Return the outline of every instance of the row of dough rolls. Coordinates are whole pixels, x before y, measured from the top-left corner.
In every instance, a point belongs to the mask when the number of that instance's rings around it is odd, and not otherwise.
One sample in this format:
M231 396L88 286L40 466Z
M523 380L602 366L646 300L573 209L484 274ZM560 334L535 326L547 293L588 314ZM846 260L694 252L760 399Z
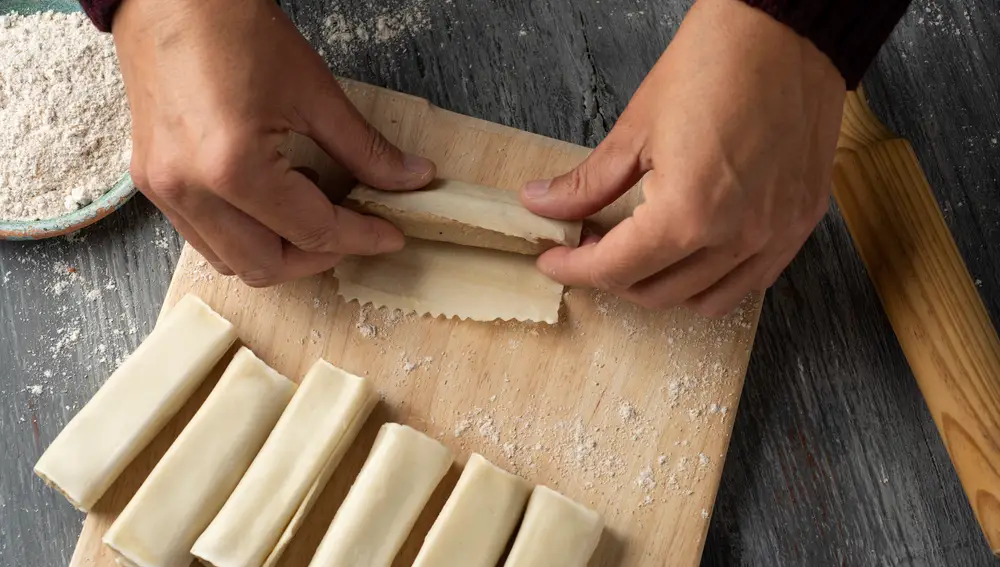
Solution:
M128 567L186 567L196 558L211 567L275 566L377 402L377 393L369 382L319 359L297 386L243 347L236 353L215 388L156 466L103 538L119 563ZM194 296L186 296L164 317L153 332L68 425L38 461L35 471L82 509L89 509L185 402L237 338L232 325ZM543 486L535 487L474 453L419 551L413 567L494 567L521 521L504 567L585 567L604 528L599 514ZM310 563L311 567L390 567L430 498L454 461L446 446L409 427L392 423L383 425L365 463Z
M596 548L603 530L603 523L599 514L544 486L532 487L528 482L497 467L480 455L472 454L458 482L424 540L412 567L496 567L520 519L521 525L504 567L584 567ZM444 445L404 425L390 423L382 426L367 460L327 531L308 567L390 567L431 496L453 462L452 454Z

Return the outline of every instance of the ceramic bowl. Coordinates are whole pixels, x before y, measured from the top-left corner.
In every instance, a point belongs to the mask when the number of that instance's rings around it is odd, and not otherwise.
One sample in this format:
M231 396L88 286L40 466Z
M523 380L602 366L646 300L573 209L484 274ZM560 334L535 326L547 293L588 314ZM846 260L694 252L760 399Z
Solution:
M136 188L127 171L105 194L91 203L77 210L58 217L33 221L8 221L0 220L0 239L11 240L34 240L54 237L73 232L101 220L119 208L135 194ZM66 13L80 11L79 4L72 0L0 0L0 15L14 12L24 14L49 10Z

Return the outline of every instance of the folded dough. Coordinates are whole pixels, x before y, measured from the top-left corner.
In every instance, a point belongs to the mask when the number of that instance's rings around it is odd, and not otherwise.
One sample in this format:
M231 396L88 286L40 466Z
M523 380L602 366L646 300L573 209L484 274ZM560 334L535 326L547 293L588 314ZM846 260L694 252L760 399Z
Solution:
M409 312L484 321L499 319L557 323L564 287L541 273L530 256L427 240L408 239L406 247L398 252L373 256L349 256L336 266L334 273L339 283L338 293L348 301L356 300L362 305L370 303L377 307L397 308Z
M531 492L530 483L495 466L479 454L472 454L455 488L425 539L413 567L495 567L516 527Z
M603 530L603 523L599 514L544 486L537 486L533 491L519 531L504 567L585 567L596 548Z
M389 567L412 529L421 512L452 463L452 455L444 445L406 426L390 423L382 426L367 460L331 524L309 565L313 567Z
M191 396L236 338L235 327L194 295L186 295L166 314L150 334L113 374L93 397L66 426L47 449L35 465L35 473L65 495L70 502L83 511L89 511L121 473L161 430Z
M136 567L188 567L194 559L190 552L191 546L219 511L261 447L295 390L295 384L269 367L245 347L240 349L205 402L178 437L104 536L104 542L115 553L119 563Z
M219 513L197 540L191 552L203 562L216 567L255 567L274 564L288 544L377 402L378 396L371 383L319 359L309 371L253 462Z
M344 205L357 211L381 217L393 223L409 237L532 255L537 255L556 246L578 246L583 223L557 220L541 217L530 212L520 203L517 192L481 186L454 180L437 180L426 189L415 191L382 191L363 185L356 186L347 197Z

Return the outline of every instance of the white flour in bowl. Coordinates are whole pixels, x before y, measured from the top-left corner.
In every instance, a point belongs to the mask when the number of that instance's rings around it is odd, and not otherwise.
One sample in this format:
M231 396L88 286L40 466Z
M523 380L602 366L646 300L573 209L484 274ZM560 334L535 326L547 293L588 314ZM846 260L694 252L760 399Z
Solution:
M129 110L111 36L97 32L82 13L66 14L48 12L23 16L14 14L0 15L0 220L32 220L52 218L76 210L102 195L128 170L131 151Z

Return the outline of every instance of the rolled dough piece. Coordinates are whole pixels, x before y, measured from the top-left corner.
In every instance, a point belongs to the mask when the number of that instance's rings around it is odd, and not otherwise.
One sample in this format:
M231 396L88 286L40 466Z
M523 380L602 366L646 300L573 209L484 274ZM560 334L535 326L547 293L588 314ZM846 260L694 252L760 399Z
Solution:
M77 508L88 512L121 473L160 431L184 404L236 339L235 327L194 295L186 295L168 312L144 341L109 378L96 394L64 428L36 463L34 470L45 482L59 490Z
M295 384L269 367L245 347L240 349L205 402L168 450L105 535L103 541L115 553L119 563L134 567L188 567L194 558L190 551L194 542L219 511L247 469L295 391Z
M406 426L389 423L382 426L367 460L331 524L309 565L315 567L390 567L421 512L452 463L452 455L444 445Z
M598 513L544 486L536 486L532 493L519 531L504 567L585 567L596 548L603 530L603 521Z
M192 553L204 563L217 567L257 567L276 563L377 402L378 396L370 382L320 360L312 366L251 465L219 513L192 546Z
M409 312L482 321L499 319L557 323L562 299L563 286L542 274L537 268L533 257L505 252L409 238L405 248L399 252L374 256L348 256L334 269L339 285L338 293L348 301L356 300L362 305L370 303L378 307L396 308Z
M556 246L577 246L580 241L582 221L571 222L544 218L531 213L521 204L515 191L486 187L454 180L437 180L427 189L415 191L382 191L363 185L354 188L345 200L345 206L364 213L381 217L393 223L409 237L532 255L537 255Z
M427 535L413 567L495 567L516 527L531 492L530 483L495 466L479 454L472 454L454 490Z

